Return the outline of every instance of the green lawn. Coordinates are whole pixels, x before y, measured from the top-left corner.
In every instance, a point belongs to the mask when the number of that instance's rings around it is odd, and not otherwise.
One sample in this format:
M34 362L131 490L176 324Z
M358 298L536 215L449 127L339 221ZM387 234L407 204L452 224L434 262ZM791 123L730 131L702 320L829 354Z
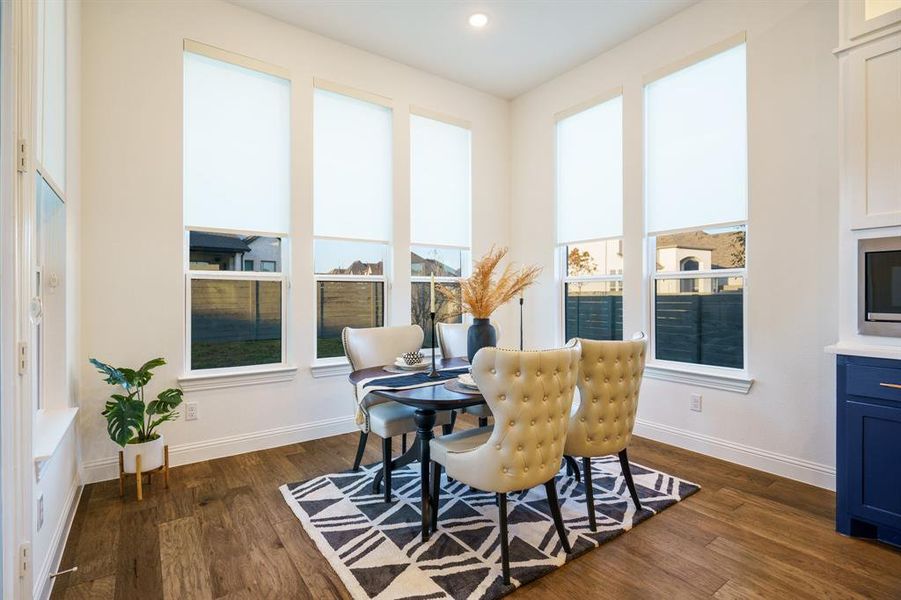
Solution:
M328 338L321 338L317 338L317 358L327 358L344 356L343 344L340 337Z
M279 363L282 361L281 342L280 338L272 340L256 340L225 342L193 342L192 347L191 370Z

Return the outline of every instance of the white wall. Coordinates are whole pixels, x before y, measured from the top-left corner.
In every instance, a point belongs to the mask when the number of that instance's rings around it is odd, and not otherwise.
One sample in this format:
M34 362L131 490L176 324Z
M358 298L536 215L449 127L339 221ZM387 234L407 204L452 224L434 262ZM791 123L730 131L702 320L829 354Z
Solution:
M314 359L315 296L312 275L312 81L315 76L395 99L395 268L401 272L409 262L408 107L414 105L471 121L473 145L473 252L477 257L492 244L509 242L509 103L223 2L91 2L83 10L83 192L81 266L81 353L80 430L83 470L87 481L114 477L116 448L108 439L100 412L109 389L86 363L89 356L122 365L136 365L153 356L164 356L170 363L159 371L153 386L170 386L181 373L184 360L184 301L182 199L182 43L186 37L289 69L293 82L293 230L289 336L290 361L300 368L292 382L189 393L185 399L198 402L200 419L167 424L164 429L174 464L352 430L352 392L344 376L312 379L309 368ZM409 323L409 283L398 281L391 290L389 324Z
M637 433L826 487L834 486L834 367L822 348L836 339L837 319L835 268L837 261L837 62L830 52L837 42L837 8L835 2L705 2L699 3L612 50L516 99L512 106L512 244L517 260L545 265L540 287L531 293L532 306L555 307L558 315L561 303L560 273L555 273L554 230L549 219L554 213L554 114L622 85L624 92L625 275L624 331L648 330L648 283L644 271L642 165L642 76L745 30L747 34L749 90L749 231L748 235L749 369L756 382L747 395L649 379L644 380ZM527 337L533 345L549 345L563 341L559 320L543 313L527 321ZM689 412L689 395L696 390L704 395L703 413Z

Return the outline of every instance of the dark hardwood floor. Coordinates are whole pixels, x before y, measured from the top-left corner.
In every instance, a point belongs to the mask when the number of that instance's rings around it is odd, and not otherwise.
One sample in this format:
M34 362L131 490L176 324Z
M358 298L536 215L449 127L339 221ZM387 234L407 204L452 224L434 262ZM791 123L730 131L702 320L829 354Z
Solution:
M349 598L343 586L277 491L279 485L351 468L358 435L351 434L173 468L170 490L163 489L161 476L145 489L145 501L136 503L134 485L128 485L125 501L119 498L117 481L103 482L85 487L60 568L78 565L78 572L59 577L51 598L182 599ZM833 531L833 493L644 439L634 439L629 459L702 484L703 490L631 531L514 593L513 598L581 597L586 598L901 598L901 552L879 544L842 537ZM371 436L365 462L376 462L380 457L377 437Z

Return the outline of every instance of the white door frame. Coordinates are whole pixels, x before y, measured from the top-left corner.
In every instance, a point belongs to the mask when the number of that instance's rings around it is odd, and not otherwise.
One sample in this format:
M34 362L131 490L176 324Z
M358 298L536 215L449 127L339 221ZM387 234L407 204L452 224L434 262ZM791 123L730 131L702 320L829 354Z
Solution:
M33 145L33 112L35 16L33 3L27 0L14 0L2 4L0 19L0 42L3 50L0 62L0 181L5 182L0 189L0 500L2 504L2 597L21 600L31 597L34 565L31 557L32 511L34 484L32 437L33 417L31 383L34 344L28 309L31 293L31 219L34 191L33 170L28 157L23 173L18 170L18 140L26 140L30 156ZM19 369L19 347L22 342L27 343L28 355L24 374ZM23 549L27 549L27 568L23 570Z

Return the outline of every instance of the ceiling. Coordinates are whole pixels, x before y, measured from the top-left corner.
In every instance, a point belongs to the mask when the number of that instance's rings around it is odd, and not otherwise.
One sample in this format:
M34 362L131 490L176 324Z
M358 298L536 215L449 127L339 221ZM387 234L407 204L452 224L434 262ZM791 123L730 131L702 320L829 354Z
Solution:
M230 0L234 3L333 39L504 98L513 98L668 18L697 0L295 0ZM479 30L468 25L468 16L481 11L489 16L488 25Z

